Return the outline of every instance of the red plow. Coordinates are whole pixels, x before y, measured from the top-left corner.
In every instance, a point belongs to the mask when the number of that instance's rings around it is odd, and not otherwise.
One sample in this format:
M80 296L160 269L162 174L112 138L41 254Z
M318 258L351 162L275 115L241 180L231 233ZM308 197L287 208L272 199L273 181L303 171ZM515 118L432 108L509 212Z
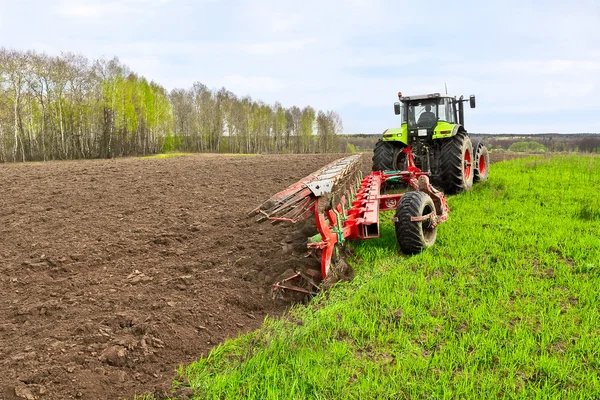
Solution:
M335 271L332 266L340 247L348 240L361 240L379 237L379 211L396 210L394 221L398 246L404 253L415 254L431 246L435 242L437 225L447 220L449 211L444 194L433 187L429 181L429 173L421 171L414 163L411 148L407 147L404 151L407 161L407 171L377 171L363 177L360 169L361 155L354 155L336 160L273 196L249 214L253 216L259 215L258 222L264 221L296 223L313 217L318 234L308 239L308 248L320 253L320 271L311 270L299 271L274 285L274 296L288 290L313 295L318 290L320 283ZM395 194L384 194L384 187L395 183L402 184L408 188L407 192Z

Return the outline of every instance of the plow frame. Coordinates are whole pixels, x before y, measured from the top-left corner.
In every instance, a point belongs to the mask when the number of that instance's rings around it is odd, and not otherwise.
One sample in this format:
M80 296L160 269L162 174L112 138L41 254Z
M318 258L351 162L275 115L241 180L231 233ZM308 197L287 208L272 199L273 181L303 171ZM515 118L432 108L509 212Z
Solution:
M274 285L273 290L274 298L282 291L293 291L308 295L316 294L320 281L330 276L332 261L338 247L348 240L365 240L379 237L379 211L396 210L404 193L394 194L381 194L385 184L402 183L415 191L421 191L430 196L436 209L427 215L412 217L411 222L428 222L430 227L435 227L448 219L449 211L445 195L430 184L428 172L422 171L415 165L410 145L402 151L406 154L407 166L406 171L375 171L364 177L360 174L355 186L344 193L335 206L333 196L329 200L329 204L320 204L320 195L315 194L315 187L319 189L319 183L323 182L332 185L330 181L321 180L314 184L321 171L343 170L344 166L340 166L334 162L275 195L266 204L272 209L268 213L259 208L253 211L253 215L261 214L259 221L269 220L274 223L281 222L295 223L314 215L318 234L309 239L308 248L321 251L320 278L316 270L308 271L300 271ZM273 211L273 202L277 203L275 209L284 211ZM320 212L320 205L326 207ZM352 164L359 159L354 158ZM393 221L397 222L394 216Z
M420 222L429 221L430 226L434 227L448 219L449 210L446 199L443 193L432 186L429 181L428 172L423 172L415 166L410 146L402 150L407 154L408 166L407 171L375 171L363 178L355 194L351 189L341 198L339 204L335 207L327 210L323 213L318 212L318 197L312 209L321 241L308 243L309 248L321 250L321 273L324 280L328 277L336 244L342 244L347 240L365 240L379 237L379 211L396 210L404 193L394 194L380 194L385 183L402 182L413 189L428 194L434 202L435 211L427 215L410 218L414 222Z

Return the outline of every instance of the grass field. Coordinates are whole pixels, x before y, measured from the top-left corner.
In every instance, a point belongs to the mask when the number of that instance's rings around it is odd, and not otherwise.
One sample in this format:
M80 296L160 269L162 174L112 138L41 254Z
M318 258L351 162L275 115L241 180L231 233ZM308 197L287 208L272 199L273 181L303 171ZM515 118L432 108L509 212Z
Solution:
M437 245L420 255L409 257L397 253L390 213L382 214L381 239L357 243L351 262L358 274L352 282L339 284L307 306L298 306L281 320L266 320L262 329L215 347L208 357L181 369L182 378L198 398L306 399L375 398L600 398L600 157L566 157L521 159L492 165L489 182L477 185L471 192L449 198L450 220L439 227Z
M172 153L163 153L152 155L146 156L142 156L139 158L146 159L161 159L177 157L188 156L192 155L192 153L174 152L170 152Z
M147 159L161 159L177 157L191 156L198 153L173 152L172 152L167 153L162 153L153 155L145 156L141 156L138 158ZM254 154L222 153L201 153L205 155L209 154L213 156L229 157L236 156L242 157L255 156L260 156L260 154Z

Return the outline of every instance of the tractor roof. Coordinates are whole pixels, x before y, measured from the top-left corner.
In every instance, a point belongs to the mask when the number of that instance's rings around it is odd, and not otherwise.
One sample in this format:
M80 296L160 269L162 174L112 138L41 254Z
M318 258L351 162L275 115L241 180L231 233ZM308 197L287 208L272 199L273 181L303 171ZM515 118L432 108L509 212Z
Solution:
M421 100L433 99L438 98L455 98L455 96L445 95L438 93L434 93L430 94L417 95L409 96L404 96L400 97L400 101L405 102Z

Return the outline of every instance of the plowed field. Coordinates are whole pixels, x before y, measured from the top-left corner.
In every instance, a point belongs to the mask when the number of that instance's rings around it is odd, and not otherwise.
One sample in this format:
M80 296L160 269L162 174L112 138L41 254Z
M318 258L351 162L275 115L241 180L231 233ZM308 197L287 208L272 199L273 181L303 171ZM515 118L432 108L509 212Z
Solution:
M117 399L148 391L158 393L169 388L178 364L194 361L224 339L258 328L266 315L280 315L289 304L271 300L270 287L280 274L304 260L306 236L297 236L289 227L253 223L245 214L273 194L341 155L228 156L199 155L164 159L129 159L0 165L0 398L83 399Z

